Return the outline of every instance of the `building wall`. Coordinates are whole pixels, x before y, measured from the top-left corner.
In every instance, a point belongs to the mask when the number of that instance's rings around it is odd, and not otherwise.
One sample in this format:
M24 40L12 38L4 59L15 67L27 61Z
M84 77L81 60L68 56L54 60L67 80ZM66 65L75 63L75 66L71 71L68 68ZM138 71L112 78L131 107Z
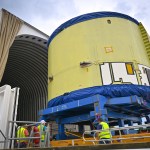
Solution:
M19 31L17 35L21 35L26 34L33 35L47 40L48 38L48 36L40 31L37 30L37 29L26 23L24 23Z
M145 68L150 69L150 62L147 55L139 27L138 25L133 22L126 19L114 17L107 17L103 18L99 18L86 21L73 25L67 28L62 31L54 38L49 46L48 57L48 76L51 77L53 76L53 80L49 81L48 86L48 98L49 100L64 93L72 91L83 88L101 85L112 84L129 83L138 84L149 85L148 78L147 74L146 74L141 71ZM82 62L89 62L91 66L87 67L81 67L80 64Z

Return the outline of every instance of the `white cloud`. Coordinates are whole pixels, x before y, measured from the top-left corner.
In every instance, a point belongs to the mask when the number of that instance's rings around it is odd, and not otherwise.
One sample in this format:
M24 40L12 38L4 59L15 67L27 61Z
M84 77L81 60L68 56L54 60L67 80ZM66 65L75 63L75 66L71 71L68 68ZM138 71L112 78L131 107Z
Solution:
M30 3L25 0L0 0L0 7L2 7L6 9L22 19L49 35L60 25L70 19L77 16L88 13L100 11L111 11L123 13L135 18L136 19L140 22L142 22L145 27L150 34L150 5L149 0L145 0L141 1L134 0L128 1L130 0L42 0L44 1L38 0L34 0L30 1Z
M50 19L47 19L43 21L44 20L40 17L35 17L37 18L33 18L31 22L31 24L40 30L48 35L51 35L54 30L60 25L66 21L65 19L60 19L56 21L54 18Z
M68 13L63 19L59 19L62 21L57 20L57 24L60 22L62 22L64 19L64 22L67 21L67 20L80 15L93 12L102 11L111 11L123 13L128 15L136 19L140 22L142 22L149 34L150 32L150 21L149 23L150 17L150 5L149 0L144 0L141 2L142 1L132 0L133 1L125 0L104 0L106 1L102 0L73 0L74 7L75 7L74 11L76 11L73 13ZM64 10L67 12L67 9ZM58 27L61 24L57 25ZM55 19L52 20L55 21ZM73 10L71 11L73 12Z
M142 22L149 34L150 34L150 22L147 20L150 20L150 5L149 0L145 0L141 1L134 0L130 1L126 0L121 0L123 1L118 2L115 9L120 12L128 15L134 18L140 22Z
M112 0L105 1L101 0L91 0L93 1L89 0L74 0L74 3L77 10L79 14L90 13L90 12L105 11L113 11L113 10L116 5L116 3Z

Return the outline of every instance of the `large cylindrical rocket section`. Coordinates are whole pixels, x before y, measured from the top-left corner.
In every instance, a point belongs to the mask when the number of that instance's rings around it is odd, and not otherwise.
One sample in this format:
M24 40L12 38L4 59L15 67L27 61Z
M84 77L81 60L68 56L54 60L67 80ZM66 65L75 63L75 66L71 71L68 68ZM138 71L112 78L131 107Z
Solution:
M100 12L96 14L96 17L88 17L89 14L83 15L76 18L76 22L72 23L75 19L69 21L65 23L56 30L55 35L53 34L49 42L48 57L48 100L52 99L67 92L68 92L84 88L102 85L117 84L128 84L150 85L150 62L147 49L145 45L145 41L149 42L148 39L144 39L145 29L143 33L142 31L144 27L136 20L126 15L121 14L117 13L108 12L107 11L105 15ZM91 13L90 16L95 15L94 13Z

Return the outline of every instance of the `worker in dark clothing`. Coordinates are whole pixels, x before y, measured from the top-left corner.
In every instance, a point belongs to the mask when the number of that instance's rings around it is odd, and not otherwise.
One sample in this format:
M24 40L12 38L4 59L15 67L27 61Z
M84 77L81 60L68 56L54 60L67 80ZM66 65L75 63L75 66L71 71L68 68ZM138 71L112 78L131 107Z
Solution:
M98 136L99 136L99 137L101 141L98 143L103 144L109 144L110 142L110 138L112 137L110 132L109 129L109 125L105 122L104 122L102 118L98 118L99 125L98 123L97 128L97 130L101 130Z

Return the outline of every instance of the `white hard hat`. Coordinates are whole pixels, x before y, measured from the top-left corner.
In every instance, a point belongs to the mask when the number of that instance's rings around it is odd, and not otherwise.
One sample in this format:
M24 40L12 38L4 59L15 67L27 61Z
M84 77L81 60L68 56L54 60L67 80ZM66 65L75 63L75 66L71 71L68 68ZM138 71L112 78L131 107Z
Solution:
M39 121L43 124L46 123L45 120L43 120Z

